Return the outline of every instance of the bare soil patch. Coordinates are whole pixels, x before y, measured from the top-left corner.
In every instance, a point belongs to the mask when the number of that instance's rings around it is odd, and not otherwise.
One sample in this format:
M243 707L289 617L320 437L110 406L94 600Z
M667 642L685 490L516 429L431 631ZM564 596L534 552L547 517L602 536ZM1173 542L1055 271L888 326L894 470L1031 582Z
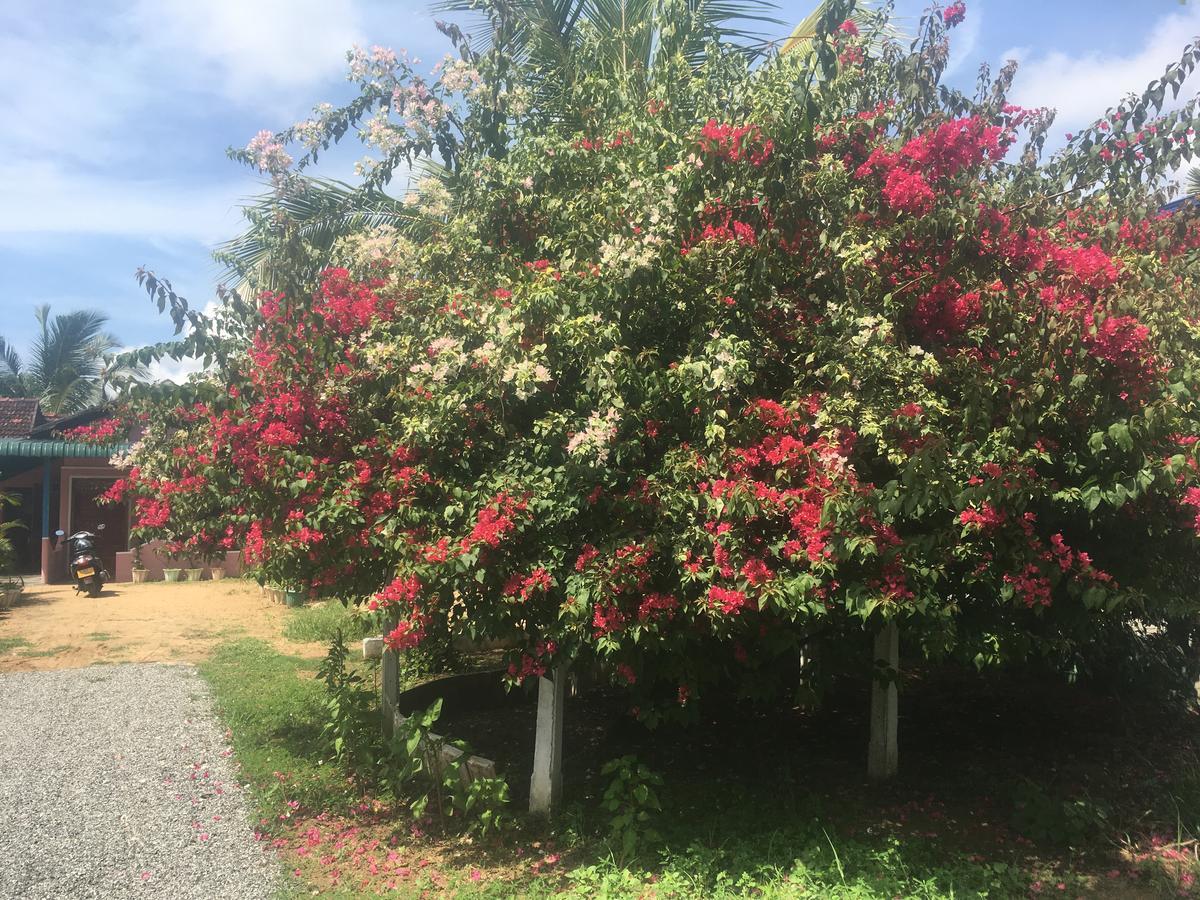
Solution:
M193 662L207 658L217 644L235 638L258 637L285 653L309 657L322 656L325 646L315 643L297 643L281 636L287 609L263 596L255 584L236 579L190 583L117 584L106 586L102 596L94 599L75 592L71 585L30 586L12 609L0 613L0 672L51 670L121 662Z

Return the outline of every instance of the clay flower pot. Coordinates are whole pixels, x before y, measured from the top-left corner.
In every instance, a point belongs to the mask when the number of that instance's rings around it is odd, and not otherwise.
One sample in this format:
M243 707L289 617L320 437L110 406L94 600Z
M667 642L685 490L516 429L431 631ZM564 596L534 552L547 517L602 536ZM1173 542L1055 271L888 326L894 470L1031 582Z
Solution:
M171 582L179 582L181 579L181 574L183 570L179 568L164 568L163 571L164 581Z
M136 568L132 570L132 579L133 583L144 583L150 580L150 573L148 569L144 568Z
M203 569L201 568L190 567L185 569L186 575L186 580L189 581L196 582L201 580Z
M212 565L209 569L210 578L214 581L221 580L225 577L225 572L223 567L218 565Z
M284 599L287 606L292 607L298 607L303 605L306 599L307 591L303 589L296 589L294 590L286 590L284 593Z

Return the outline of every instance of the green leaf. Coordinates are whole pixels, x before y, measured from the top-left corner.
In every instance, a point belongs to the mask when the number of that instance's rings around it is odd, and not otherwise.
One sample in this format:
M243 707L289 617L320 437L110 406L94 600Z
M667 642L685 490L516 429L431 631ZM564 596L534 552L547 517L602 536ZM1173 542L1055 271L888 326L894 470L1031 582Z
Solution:
M1133 440L1128 425L1122 422L1117 422L1109 426L1108 430L1108 434L1117 444L1121 449L1127 451L1132 450L1133 446Z

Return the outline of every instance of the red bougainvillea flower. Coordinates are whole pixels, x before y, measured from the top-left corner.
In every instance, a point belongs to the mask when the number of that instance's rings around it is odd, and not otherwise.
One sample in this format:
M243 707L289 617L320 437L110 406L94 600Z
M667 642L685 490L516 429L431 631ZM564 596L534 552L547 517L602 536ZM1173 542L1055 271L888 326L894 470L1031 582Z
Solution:
M65 429L60 433L65 440L86 443L100 444L113 443L123 437L128 430L128 426L120 419L113 417L100 419L88 424L72 428Z
M1178 85L1165 80L1082 131L1053 158L1039 156L1050 115L1006 102L1007 73L987 83L981 102L940 90L945 31L964 22L965 5L954 1L927 21L933 39L902 47L872 20L870 40L850 20L819 38L832 50L754 66L719 42L706 47L720 62L655 86L653 101L615 106L610 73L582 73L579 87L597 106L549 124L506 106L502 142L462 143L461 134L495 134L493 108L419 86L438 102L402 126L390 101L418 96L408 69L359 59L362 93L350 108L308 128L332 140L376 114L393 119L375 187L436 145L462 174L450 187L412 191L428 239L411 243L385 229L351 236L336 248L340 265L317 275L281 270L290 292L266 292L240 308L237 329L195 329L187 351L211 351L214 379L153 410L110 500L131 503L135 535L197 557L237 546L263 583L298 585L369 607L393 649L449 645L462 634L508 642L510 681L542 676L568 662L609 674L646 719L688 715L717 681L763 697L813 635L847 644L822 658L870 666L860 637L887 619L902 623L906 646L1007 661L1028 653L1076 663L1135 622L1195 618L1200 588L1187 566L1200 532L1200 429L1194 373L1200 370L1200 218L1187 208L1162 216L1153 188L1196 155L1192 109L1168 105ZM822 89L793 92L798 77Z

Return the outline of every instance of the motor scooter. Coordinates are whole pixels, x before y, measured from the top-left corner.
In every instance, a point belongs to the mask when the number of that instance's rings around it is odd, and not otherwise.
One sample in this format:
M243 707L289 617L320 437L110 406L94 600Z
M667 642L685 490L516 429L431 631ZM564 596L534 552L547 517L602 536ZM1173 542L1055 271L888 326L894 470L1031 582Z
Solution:
M67 538L70 562L69 568L77 593L86 590L90 597L99 597L105 581L111 577L104 568L101 560L95 551L96 534L89 531L79 531ZM55 532L57 538L62 538L65 533L62 529ZM105 524L99 524L97 530L105 529Z

